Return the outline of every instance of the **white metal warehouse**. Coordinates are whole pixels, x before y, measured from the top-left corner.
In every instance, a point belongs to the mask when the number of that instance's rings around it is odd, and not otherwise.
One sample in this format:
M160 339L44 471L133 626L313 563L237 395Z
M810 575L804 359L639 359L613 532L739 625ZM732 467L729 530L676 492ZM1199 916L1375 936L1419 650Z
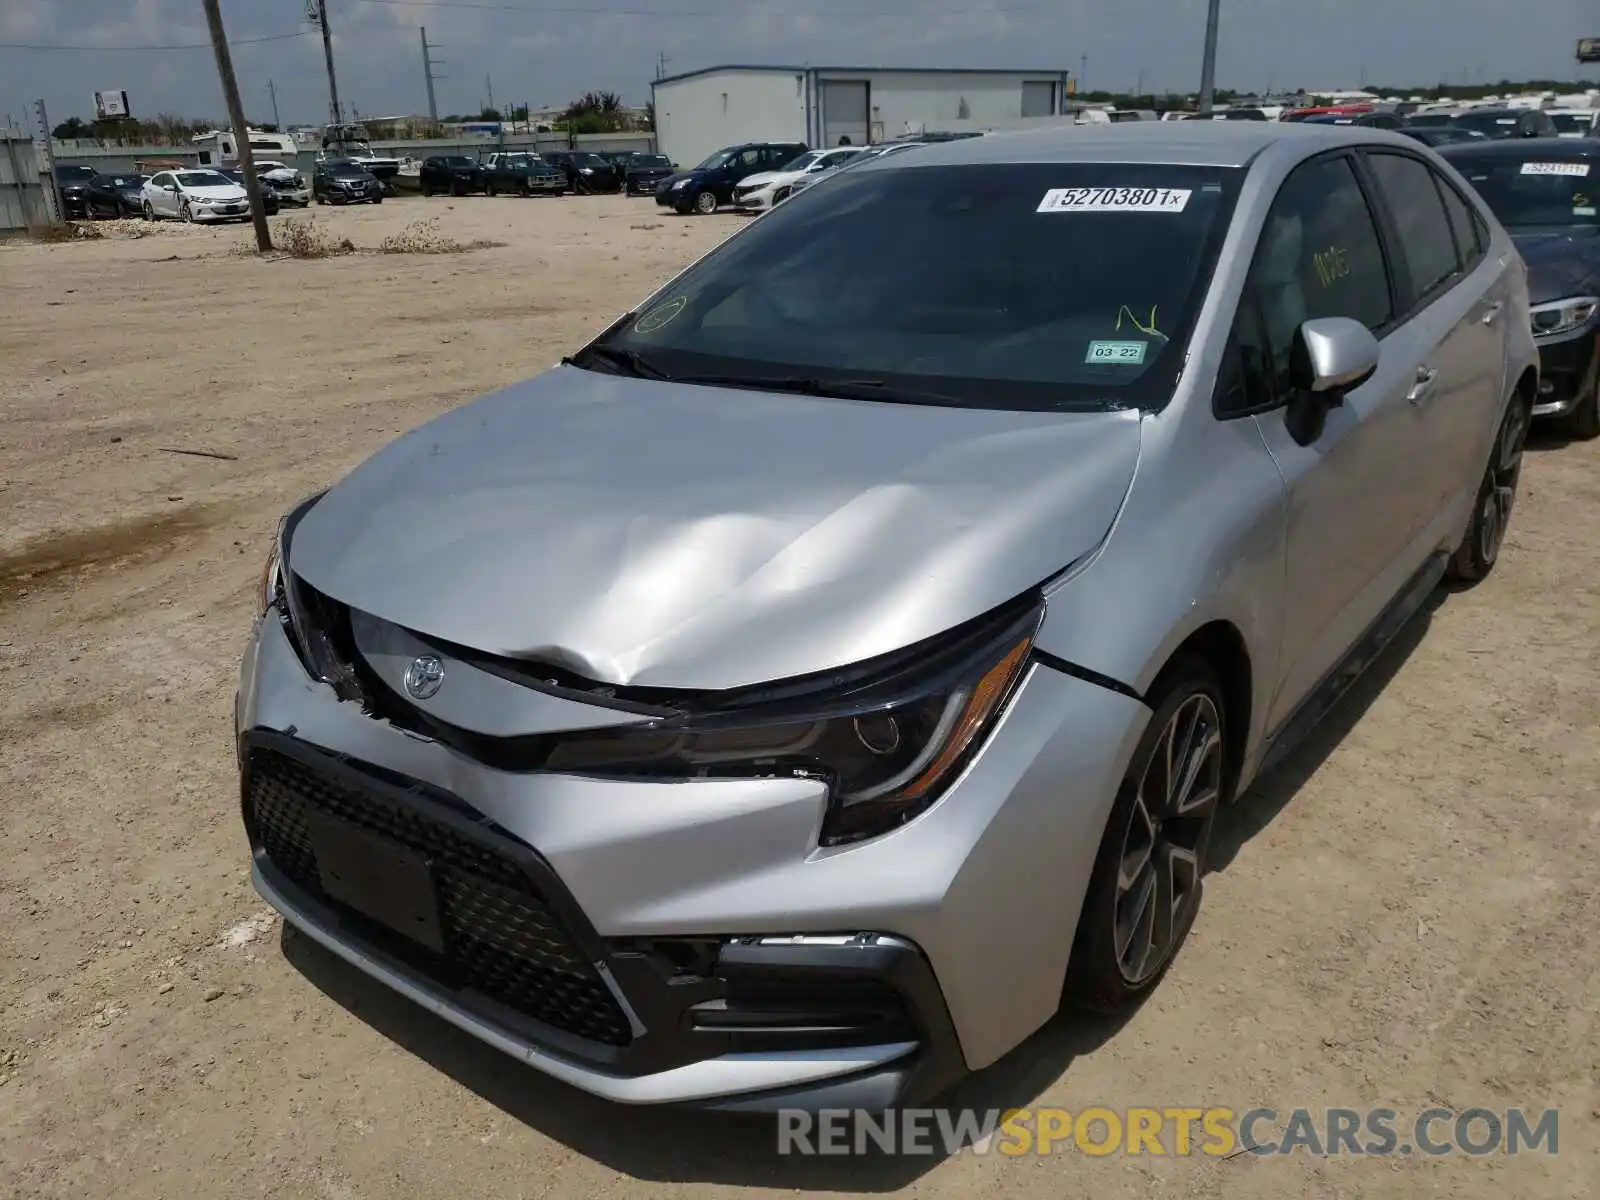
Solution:
M1067 71L724 65L657 79L652 88L659 148L675 162L687 168L721 147L748 141L790 141L815 147L876 142L910 133L1004 126L1026 118L1051 117L1065 110Z

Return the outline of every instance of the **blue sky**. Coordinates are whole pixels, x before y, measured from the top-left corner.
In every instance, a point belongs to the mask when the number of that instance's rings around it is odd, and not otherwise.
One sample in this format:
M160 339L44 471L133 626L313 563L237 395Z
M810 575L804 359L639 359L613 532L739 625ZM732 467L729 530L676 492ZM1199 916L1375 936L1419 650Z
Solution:
M441 0L329 0L342 100L369 117L427 110L417 28L424 24L441 49L440 112L474 111L488 97L488 75L498 104L557 105L590 88L619 91L630 104L647 101L658 53L666 55L668 73L729 61L852 65L1011 67L1080 71L1090 88L1196 88L1204 23L1203 0ZM1600 5L1591 0L1541 0L1525 5L1503 0L1224 0L1218 83L1247 90L1275 86L1354 87L1361 81L1414 83L1546 76L1600 79L1600 72L1572 62L1574 39L1600 33ZM69 50L0 47L0 112L21 122L33 98L45 97L52 121L91 115L95 89L127 89L136 115L222 116L224 110L209 49L129 49L207 42L201 0L0 0L0 43L86 47ZM328 101L320 43L303 20L305 0L222 0L230 40L302 35L235 47L235 60L250 120L272 120L266 85L274 82L284 123L322 123Z

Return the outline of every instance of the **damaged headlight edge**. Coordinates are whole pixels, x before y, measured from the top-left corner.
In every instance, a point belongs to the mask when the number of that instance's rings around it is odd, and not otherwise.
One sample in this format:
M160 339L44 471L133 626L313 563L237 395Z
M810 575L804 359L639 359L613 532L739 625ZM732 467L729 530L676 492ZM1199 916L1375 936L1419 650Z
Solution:
M289 565L293 534L302 519L326 493L326 488L302 499L279 521L272 549L262 572L260 596L263 614L277 613L292 647L309 674L342 690L347 671L341 667L323 629L307 612L301 590L296 585Z
M824 779L829 783L829 803L819 841L828 847L874 838L908 822L930 808L986 739L1024 674L1044 611L1043 599L1032 596L946 636L896 656L884 672L863 678L844 672L818 678L810 691L803 682L772 690L773 698L729 705L725 711L704 711L651 724L560 736L542 767L549 771L606 776L735 777L789 776Z

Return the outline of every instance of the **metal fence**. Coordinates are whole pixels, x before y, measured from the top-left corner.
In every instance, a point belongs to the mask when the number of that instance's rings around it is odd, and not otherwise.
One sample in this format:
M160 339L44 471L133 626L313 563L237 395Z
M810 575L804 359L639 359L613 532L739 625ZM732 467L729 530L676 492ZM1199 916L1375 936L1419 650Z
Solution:
M47 223L49 219L49 203L45 189L45 181L38 151L30 139L0 133L0 233L21 230L33 224Z

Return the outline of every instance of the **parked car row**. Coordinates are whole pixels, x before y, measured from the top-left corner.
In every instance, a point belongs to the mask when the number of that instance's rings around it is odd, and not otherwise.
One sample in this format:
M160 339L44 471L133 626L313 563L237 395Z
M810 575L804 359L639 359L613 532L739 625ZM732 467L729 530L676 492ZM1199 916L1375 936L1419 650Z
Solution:
M243 171L235 165L214 168L172 169L153 172L102 173L83 165L61 164L54 170L64 218L169 218L200 222L250 219ZM261 161L256 164L265 215L276 215L282 206L306 206L311 202L312 190L297 170L277 161Z
M640 152L613 152L601 154L580 151L520 152L494 152L477 159L467 155L440 155L425 157L420 168L420 187L424 196L486 194L547 195L617 193L635 195L652 194L658 181L672 174L674 165L664 155Z

